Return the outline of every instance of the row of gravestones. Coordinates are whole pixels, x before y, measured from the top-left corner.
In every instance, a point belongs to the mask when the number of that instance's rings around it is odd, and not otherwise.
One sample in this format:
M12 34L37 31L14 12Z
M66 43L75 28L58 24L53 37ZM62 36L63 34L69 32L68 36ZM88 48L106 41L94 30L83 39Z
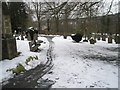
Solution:
M17 41L18 39L19 41L21 36L21 40L24 40L26 37L28 41L37 40L38 40L38 34L36 34L36 33L31 36L28 32L28 34L24 34L18 35L18 34L14 36L17 37ZM20 36L20 37L19 38L19 36ZM24 37L25 37L25 38L24 39Z
M113 38L114 40L116 43L116 44L120 44L120 36L116 36L108 35L109 36L105 35L92 35L88 37L85 37L85 41L84 39L83 42L88 42L89 39L90 43L91 44L92 44L96 43L96 39L99 40L106 41L106 39L108 43L113 43ZM78 42L82 40L82 36L79 34L74 34L76 35L71 35L71 37L74 41ZM65 39L66 39L65 35L64 38ZM108 37L108 41L107 39Z
M116 43L116 44L120 44L120 36L111 36L101 35L103 36L99 35L97 35L94 37L98 40L101 40L102 38L102 41L106 41L107 37L108 39L108 43L113 43L113 38L114 40Z
M39 40L38 39L38 34L36 33L32 33L32 35L29 33L25 33L27 34L15 35L16 37L17 35L17 40L20 40L19 36L21 36L21 40L24 40L26 37L29 42L30 40L29 45L30 51L35 52L39 51L39 48L38 48L41 44L43 41ZM24 39L24 37L25 37L25 38Z

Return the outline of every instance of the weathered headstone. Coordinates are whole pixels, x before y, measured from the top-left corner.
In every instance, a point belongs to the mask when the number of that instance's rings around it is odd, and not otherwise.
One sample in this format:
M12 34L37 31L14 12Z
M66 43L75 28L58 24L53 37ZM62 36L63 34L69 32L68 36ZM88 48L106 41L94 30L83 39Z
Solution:
M33 40L37 40L38 38L38 31L36 30L32 27L30 28L26 31L27 40L28 38L29 41Z
M115 40L116 44L120 44L120 36L115 36Z
M30 33L27 34L27 38L30 42L31 38Z
M23 34L21 34L21 40L24 40Z
M7 39L2 39L2 59L11 59L17 56L17 53L16 42L15 38L11 38Z
M17 57L17 52L16 41L14 37L12 35L11 26L10 22L10 18L9 15L3 15L2 20L3 18L2 23L2 27L3 25L2 30L2 59L11 59L15 57L16 55Z
M100 38L100 35L95 36L97 37L97 40L100 40L101 36Z
M112 36L109 36L108 39L108 43L112 43Z
M35 52L36 52L40 49L37 48L42 44L37 43L34 39L34 41L29 42L30 51Z
M35 33L33 36L33 40L37 40L38 39L38 35Z
M102 35L102 41L106 41L106 36L104 35Z

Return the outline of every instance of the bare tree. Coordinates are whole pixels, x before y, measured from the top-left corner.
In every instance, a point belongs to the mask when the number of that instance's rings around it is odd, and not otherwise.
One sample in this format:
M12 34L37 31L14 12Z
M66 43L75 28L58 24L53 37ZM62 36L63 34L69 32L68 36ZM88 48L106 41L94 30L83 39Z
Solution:
M32 2L31 4L33 5L32 10L35 12L33 12L37 19L38 25L38 29L40 34L42 20L43 18L47 19L46 22L47 22L48 30L48 32L50 28L49 24L51 24L50 21L50 19L54 20L55 28L56 32L59 32L60 30L60 23L63 19L64 21L65 31L68 30L69 24L69 19L73 19L77 18L77 24L76 28L78 27L79 30L80 24L78 23L81 23L80 19L83 18L87 18L84 25L86 30L87 31L88 31L88 27L90 29L88 26L90 26L91 18L99 15L99 10L103 8L104 8L104 2L105 4L104 0L100 0L96 2L93 2L90 0L82 2L68 2L70 1L62 2L50 2L46 1L42 2ZM113 3L114 0L112 0L109 8L107 13L105 14L109 14L111 10ZM85 25L86 24L86 27Z
M70 25L69 21L71 18L72 13L74 13L74 10L78 4L78 2L68 2L64 8L63 9L63 14L64 26L65 30L64 28L64 32L67 32L68 34L69 30L69 23Z
M52 3L46 2L47 5L49 9L48 9L50 13L51 11L52 16L55 21L56 25L56 31L59 32L59 20L61 15L61 11L63 7L68 3L66 2L61 2L63 3L57 2L58 3L54 2Z
M37 19L38 25L38 30L40 34L41 28L41 17L42 13L41 15L42 11L42 2L32 2L35 12L35 14Z

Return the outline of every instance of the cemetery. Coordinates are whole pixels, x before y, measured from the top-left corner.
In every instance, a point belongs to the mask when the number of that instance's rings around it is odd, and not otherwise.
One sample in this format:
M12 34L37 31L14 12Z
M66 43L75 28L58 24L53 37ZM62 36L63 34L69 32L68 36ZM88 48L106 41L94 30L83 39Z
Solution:
M0 2L0 7L1 5L0 12L2 13L2 17L0 17L2 21L2 26L0 34L2 35L1 39L2 43L1 42L2 54L1 52L2 57L0 61L0 84L3 90L7 88L26 88L30 89L43 88L49 89L54 88L115 88L119 88L118 83L119 74L118 76L119 59L119 55L120 47L119 48L120 40L119 27L120 23L118 19L120 16L119 12L116 12L112 9L116 9L113 6L120 4L120 2L115 2L114 0L108 3L101 1L97 2L69 2L69 0L64 2L19 2L12 2L8 0L4 2ZM108 4L107 11L102 6L106 7L105 3Z

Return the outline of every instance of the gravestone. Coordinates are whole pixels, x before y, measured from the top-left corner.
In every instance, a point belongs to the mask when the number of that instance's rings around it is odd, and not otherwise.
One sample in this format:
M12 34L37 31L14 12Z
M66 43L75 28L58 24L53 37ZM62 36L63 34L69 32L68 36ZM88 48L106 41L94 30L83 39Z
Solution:
M17 56L17 52L16 41L14 37L12 35L11 26L10 22L10 18L9 15L3 15L2 18L2 60L5 59L11 59Z
M32 27L28 29L26 33L27 38L29 41L34 40L38 40L38 31L36 30Z
M36 52L40 49L37 48L42 44L36 42L34 39L33 41L29 42L30 51L35 52Z
M11 59L17 56L16 42L15 38L10 38L8 39L2 39L2 59Z
M28 33L27 36L28 41L32 40L31 39L30 33Z
M108 43L112 43L112 36L109 36L108 39Z
M102 35L102 41L106 41L106 36L104 35Z
M38 34L35 33L33 36L33 40L37 40L38 38Z
M100 40L101 36L99 35L96 36L97 40Z
M21 34L21 40L24 40L23 34Z
M116 44L120 44L120 36L115 36L115 40Z

